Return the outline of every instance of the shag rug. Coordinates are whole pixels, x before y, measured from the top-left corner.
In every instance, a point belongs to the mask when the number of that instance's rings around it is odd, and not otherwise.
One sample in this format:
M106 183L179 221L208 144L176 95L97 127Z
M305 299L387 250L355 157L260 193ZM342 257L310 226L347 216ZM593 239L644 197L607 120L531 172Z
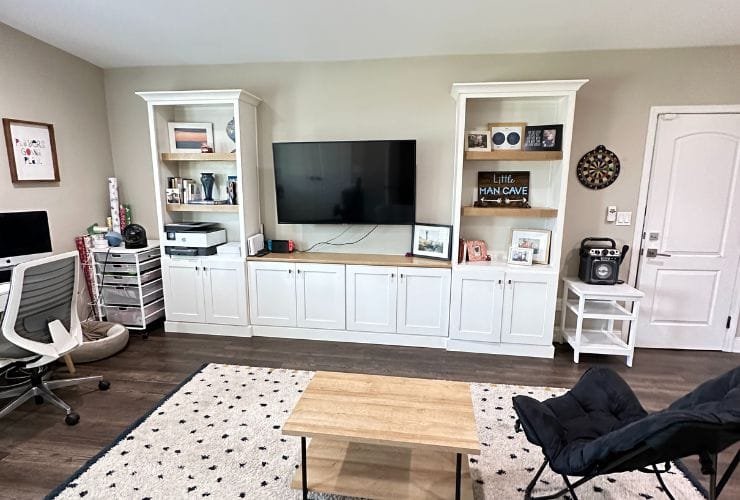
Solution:
M195 498L300 499L300 491L291 489L290 482L300 462L300 443L298 438L281 435L281 428L314 372L217 364L209 364L194 374L153 410L120 436L111 446L92 459L73 476L50 494L48 498L71 499L135 499ZM541 450L527 442L523 433L514 433L515 414L511 404L512 395L525 394L541 400L564 393L564 389L473 383L471 389L482 452L480 456L468 456L476 500L522 498L524 489L542 462ZM640 499L665 498L654 475L632 472L599 477L576 490L580 499ZM673 468L664 478L676 498L699 499L705 498L681 471ZM535 490L538 494L556 491L562 487L562 479L547 469ZM326 499L331 497L310 493L312 499Z

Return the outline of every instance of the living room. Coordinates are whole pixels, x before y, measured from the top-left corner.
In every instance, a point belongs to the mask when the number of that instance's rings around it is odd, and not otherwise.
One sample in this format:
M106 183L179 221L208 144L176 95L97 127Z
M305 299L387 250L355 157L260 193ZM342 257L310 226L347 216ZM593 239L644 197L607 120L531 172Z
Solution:
M596 386L625 388L612 375L621 376L636 395L631 419L653 418L686 393L738 367L738 205L734 202L740 124L738 6L718 0L710 8L687 2L571 2L542 13L543 3L530 0L511 5L473 0L460 3L382 2L360 6L329 0L279 5L223 0L210 5L151 3L144 5L10 1L0 14L1 61L0 108L6 134L0 164L0 221L0 283L3 323L1 366L24 372L55 366L49 385L78 373L111 382L104 392L87 382L53 391L73 409L22 401L0 419L0 496L15 498L102 496L297 498L335 494L375 498L451 498L518 498L559 493L574 498L659 498L671 490L676 498L712 497L712 476L693 451L610 470L615 454L579 470L563 471L552 452L537 444L517 395L546 401L598 375L609 379ZM102 320L125 326L117 351L91 362L69 345L22 366L13 338L24 310L23 275L40 262L80 250L72 302L83 325ZM738 398L725 397L726 430L714 430L718 488L728 498L740 493L738 478L720 481L738 451ZM18 145L31 130L50 146L48 177L33 177ZM334 190L320 175L370 170L384 160L399 177L374 184L375 172ZM27 396L48 403L46 368L38 377L22 378L3 397ZM325 409L360 404L330 430L313 428L326 420L307 404L324 398ZM420 415L440 413L450 412L423 444ZM204 127L204 140L178 146L177 126ZM326 464L360 452L354 477ZM352 417L375 405L384 408L366 428ZM354 213L375 198L392 199L370 215ZM218 425L178 410L175 405L195 405ZM131 285L119 285L115 265L133 268ZM557 132L553 143L529 144L538 130ZM503 199L487 198L496 182L510 185ZM193 203L186 203L177 179L191 181ZM182 229L189 222L214 223L207 233ZM68 323L58 337L74 343L79 336ZM379 437L399 428L412 429L405 438ZM359 401L370 394L385 395L394 402ZM686 170L672 168L682 147ZM444 424L459 439L445 442ZM201 236L214 244L183 244ZM124 293L137 297L133 302L115 302ZM342 424L345 446L336 446Z

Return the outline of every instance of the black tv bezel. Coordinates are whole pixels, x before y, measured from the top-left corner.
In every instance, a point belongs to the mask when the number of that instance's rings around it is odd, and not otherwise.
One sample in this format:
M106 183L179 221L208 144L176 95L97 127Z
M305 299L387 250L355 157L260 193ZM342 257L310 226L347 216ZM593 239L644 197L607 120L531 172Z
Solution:
M275 206L278 224L309 225L377 225L400 226L412 226L415 224L416 208L416 203L417 165L416 161L417 139L373 139L371 140L347 140L325 141L288 141L272 142L273 164L273 175L275 199ZM304 221L282 221L280 217L280 210L278 201L276 168L275 161L275 146L281 144L325 144L348 143L388 143L391 142L412 142L414 155L413 182L413 216L411 221L407 223L372 222L330 221L312 221L308 222Z

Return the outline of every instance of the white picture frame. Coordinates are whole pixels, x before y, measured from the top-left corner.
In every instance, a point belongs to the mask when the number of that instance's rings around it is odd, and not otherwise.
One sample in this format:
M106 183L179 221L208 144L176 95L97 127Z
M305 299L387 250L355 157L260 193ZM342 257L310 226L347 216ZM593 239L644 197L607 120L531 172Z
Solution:
M489 123L488 125L490 132L490 144L492 150L521 150L523 145L526 126L526 122L502 122L498 123Z
M532 248L523 248L511 247L509 251L508 259L508 263L513 265L517 265L530 266L534 263L532 262L533 252Z
M451 260L452 226L445 225L416 223L413 227L411 255L442 260Z
M467 131L465 134L465 151L491 152L491 141L490 130L478 130L476 131Z
M215 150L214 146L213 123L181 122L169 122L168 126L170 153L201 153L201 147L204 142Z
M550 250L551 231L547 230L531 229L512 229L511 234L511 248L530 248L534 251L532 260L534 264L540 264L545 265L549 264Z

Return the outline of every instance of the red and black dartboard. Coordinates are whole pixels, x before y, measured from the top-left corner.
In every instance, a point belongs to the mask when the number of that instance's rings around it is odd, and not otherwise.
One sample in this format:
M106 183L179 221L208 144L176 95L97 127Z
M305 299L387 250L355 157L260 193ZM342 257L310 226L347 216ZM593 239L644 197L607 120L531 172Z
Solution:
M576 171L578 179L582 185L588 188L596 190L606 188L615 182L620 172L620 161L615 153L607 149L604 145L600 145L588 152L579 160Z

